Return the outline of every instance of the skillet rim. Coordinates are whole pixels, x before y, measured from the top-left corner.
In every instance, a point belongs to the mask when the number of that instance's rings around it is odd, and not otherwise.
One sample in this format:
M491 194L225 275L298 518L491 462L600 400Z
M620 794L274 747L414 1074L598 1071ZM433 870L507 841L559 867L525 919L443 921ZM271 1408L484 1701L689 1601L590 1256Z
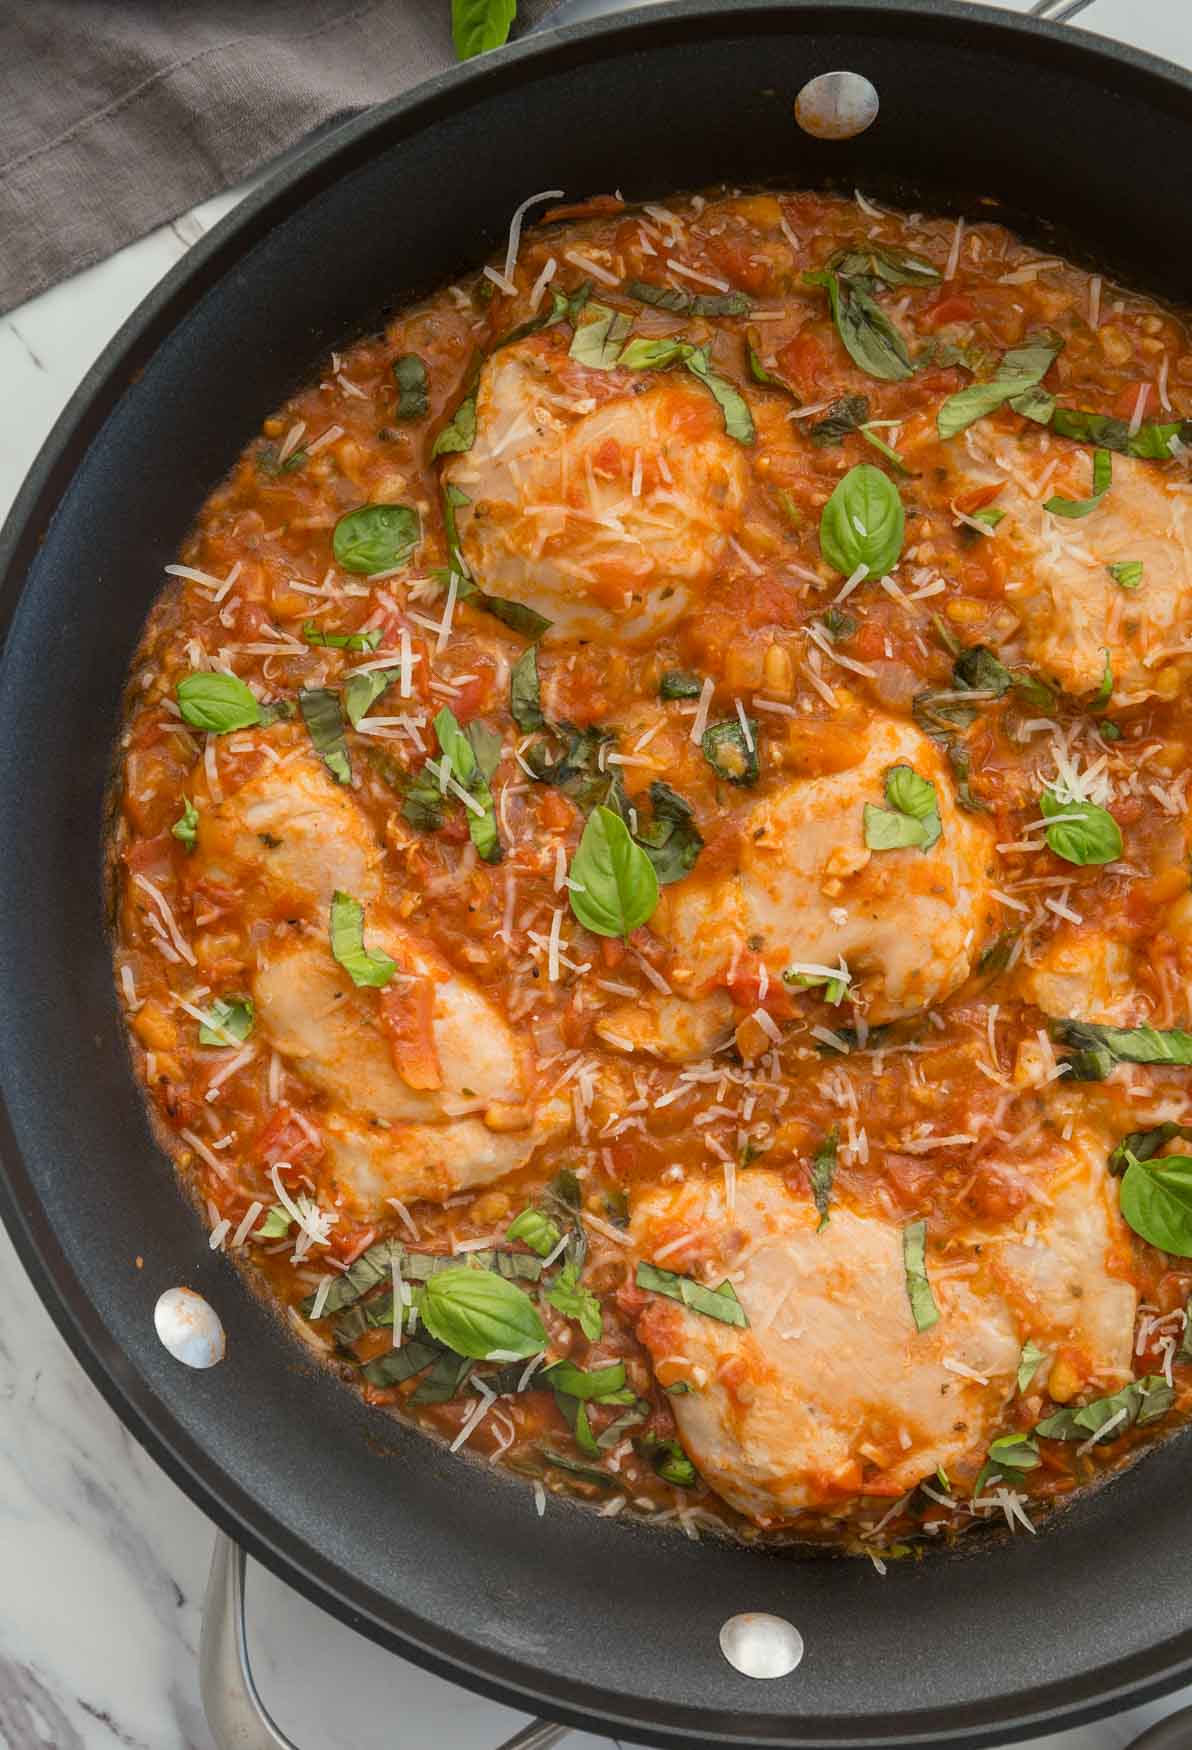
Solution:
M271 227L368 155L379 135L389 147L453 111L458 93L491 96L516 88L524 66L569 67L624 49L629 35L641 43L736 34L751 23L776 29L793 17L828 16L840 26L887 14L893 28L916 34L925 23L951 22L959 35L984 36L1047 59L1081 60L1147 87L1148 97L1168 103L1192 101L1192 73L1148 52L1061 25L962 0L674 0L587 23L541 30L524 41L442 74L318 139L273 173L159 281L103 349L66 405L26 476L0 534L0 691L8 668L7 633L19 609L28 568L66 482L158 341L185 321L192 307ZM400 1656L509 1706L548 1714L580 1729L643 1733L655 1744L694 1744L692 1713L675 1723L673 1705L638 1699L639 1714L579 1710L571 1699L577 1685L536 1671L534 1684L509 1675L528 1666L434 1625L389 1601L387 1621L352 1600L368 1591L329 1560L317 1556L177 1423L168 1407L128 1362L68 1261L20 1156L6 1105L0 1093L0 1211L19 1257L59 1332L120 1421L199 1508L300 1594ZM1192 1630L1160 1645L1185 1648L1176 1660L1154 1648L1111 1669L1150 1664L1150 1673L1099 1688L1095 1671L1083 1679L1081 1700L1045 1702L1055 1684L1008 1699L1016 1717L996 1725L985 1703L986 1723L857 1736L846 1722L828 1738L793 1737L768 1715L764 1738L702 1728L705 1744L879 1747L1004 1743L1007 1730L1028 1736L1084 1722L1173 1690L1192 1676ZM1028 1695L1038 1701L1019 1713ZM755 1719L744 1706L737 1718Z

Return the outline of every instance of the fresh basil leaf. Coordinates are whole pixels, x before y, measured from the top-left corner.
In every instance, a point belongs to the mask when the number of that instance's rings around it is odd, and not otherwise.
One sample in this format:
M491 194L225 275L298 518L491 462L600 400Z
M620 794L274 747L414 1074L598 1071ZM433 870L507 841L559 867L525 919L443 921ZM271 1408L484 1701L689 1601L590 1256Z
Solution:
M472 1372L472 1361L469 1357L441 1351L435 1362L408 1400L412 1404L435 1403L450 1401L465 1395ZM472 1272L479 1277L481 1272Z
M935 786L906 765L890 767L886 775L885 795L890 808L884 809L866 803L863 813L864 842L871 851L918 847L927 852L937 841L942 833Z
M817 1149L812 1159L810 1180L814 1203L820 1217L816 1232L822 1231L829 1221L832 1190L838 1156L839 1130L837 1125L833 1125Z
M415 829L422 832L436 832L443 826L446 799L436 780L427 770L416 775L405 779L400 783L403 796L402 816Z
M171 835L183 844L188 854L193 852L197 846L200 815L196 806L190 798L183 796L183 813L171 828Z
M450 420L437 435L431 449L432 459L444 454L463 453L470 451L475 440L477 425L477 413L476 398L473 393L461 402Z
M696 350L693 345L679 337L661 337L653 338L637 337L626 344L616 362L622 368L642 370L651 369L663 370L679 362L685 362L691 358Z
M831 401L823 417L810 426L808 434L812 443L819 447L833 446L842 442L843 438L860 429L869 418L869 402L864 396L850 395Z
M621 290L637 301L678 314L707 317L748 315L752 308L751 300L744 293L737 291L724 294L691 294L630 279L622 285Z
M1105 809L1091 802L1061 802L1052 789L1046 788L1040 798L1040 810L1052 823L1046 828L1044 836L1050 849L1062 859L1078 866L1099 865L1115 861L1123 855L1123 843L1120 830L1113 816Z
M659 884L666 885L682 879L694 866L705 843L694 822L694 809L665 782L655 780L650 784L649 795L653 810L653 819L646 825L639 824L635 837L652 864Z
M1142 561L1123 561L1109 564L1105 568L1113 580L1122 590L1133 591L1140 587L1143 580L1144 566Z
M971 513L970 520L979 523L993 532L1004 519L1007 512L991 506L979 509Z
M434 1274L422 1292L420 1316L429 1333L457 1354L479 1360L493 1357L525 1359L547 1348L547 1335L536 1307L523 1290L499 1275L465 1266L453 1266Z
M641 1424L649 1415L651 1407L647 1400L635 1399L630 1407L605 1428L597 1437L597 1447L601 1452L609 1451L617 1446L630 1429Z
M261 718L261 708L258 701L244 681L235 676L217 672L190 673L178 681L175 689L183 721L191 726L210 733L221 734L257 725Z
M579 1212L582 1207L582 1190L578 1177L573 1169L564 1167L558 1171L548 1186L548 1194L571 1212Z
M566 1317L577 1320L583 1333L590 1342L598 1341L603 1333L603 1315L599 1299L579 1283L579 1266L573 1262L568 1262L545 1292L545 1297L551 1306Z
M276 477L293 472L300 468L308 458L307 451L303 448L296 449L283 461L279 461L280 445L268 445L256 454L256 464L259 471L269 477Z
M428 380L426 368L421 358L414 354L402 354L394 360L392 368L398 391L398 399L394 415L398 420L407 421L420 419L426 416L428 409Z
M391 1280L393 1254L403 1255L403 1249L398 1242L385 1239L368 1248L344 1273L335 1277L324 1300L321 1316L329 1318L343 1309L353 1305L380 1284ZM316 1297L313 1293L301 1303L300 1310L306 1319L312 1316Z
M531 1207L523 1210L510 1225L506 1231L506 1238L510 1240L520 1240L540 1257L547 1257L558 1244L562 1236L557 1224L540 1210Z
M852 980L846 972L836 976L806 974L787 969L783 974L783 981L790 986L806 989L822 988L825 1001L833 1006L840 1005L847 993Z
M251 998L235 996L228 999L215 997L210 1007L211 1023L200 1025L198 1042L205 1046L227 1046L244 1042L252 1032L255 1019L255 1009Z
M550 1467L556 1468L587 1482L597 1484L606 1488L616 1487L621 1479L613 1475L593 1468L544 1446L540 1450L544 1459Z
M953 667L953 677L956 687L980 691L988 691L999 697L1005 694L1014 682L1012 674L988 647L979 644L965 649L957 658Z
M702 682L700 676L692 671L676 670L672 669L663 672L659 684L659 697L663 700L684 700L698 698L702 691Z
M1064 340L1050 332L1004 354L991 381L972 384L945 399L937 415L938 436L943 440L954 437L978 420L1034 390L1040 383L1062 348Z
M267 1212L262 1222L252 1231L252 1238L260 1240L270 1240L284 1237L293 1225L293 1218L281 1205L273 1205Z
M1112 696L1114 680L1111 657L1109 651L1104 650L1104 667L1101 681L1096 692L1089 703L1092 710L1101 709L1109 703Z
M822 557L843 576L850 579L862 565L868 578L877 579L891 572L901 555L905 526L905 513L899 493L887 475L873 465L863 464L850 468L837 485L824 507L819 528Z
M909 477L914 473L902 456L883 439L868 425L862 425L858 428L862 438L874 448L901 474Z
M752 786L758 781L760 770L758 751L759 726L757 719L747 718L749 736L747 741L744 727L736 717L709 725L701 739L701 748L705 758L719 777L737 786Z
M608 1219L615 1227L626 1228L629 1222L629 1203L627 1194L623 1191L618 1190L605 1193L605 1208Z
M1055 397L1049 392L1037 386L1011 398L1009 403L1010 409L1040 425L1048 425L1055 409Z
M348 513L335 524L332 540L334 557L340 568L351 573L367 575L395 569L409 559L421 539L421 524L417 511L405 505L391 504L368 504Z
M434 726L442 753L451 760L451 775L482 807L484 813L478 814L469 808L466 812L469 835L480 857L488 863L500 862L502 855L496 820L495 804L488 781L495 769L495 760L486 773L478 756L478 738L486 733L482 725L472 724L465 733L449 708L444 707L435 715Z
M688 1277L665 1270L646 1262L638 1262L635 1279L638 1288L674 1299L692 1310L739 1328L748 1328L749 1322L732 1286L727 1280L713 1290Z
M381 640L380 628L348 633L325 633L314 621L306 621L302 629L302 637L308 645L360 652L371 652L377 648Z
M569 889L570 907L580 923L600 936L625 938L651 918L659 902L658 880L649 856L631 837L623 819L605 806L599 804L590 814L571 865L570 877L578 885Z
M1034 1343L1033 1339L1027 1339L1022 1348L1017 1373L1017 1388L1020 1394L1025 1394L1033 1380L1041 1362L1047 1358L1047 1352Z
M552 626L553 622L526 604L477 591L474 603L520 635L532 640L538 640Z
M313 745L336 782L345 785L351 783L351 767L339 697L333 690L325 688L299 690L299 707Z
M699 1479L695 1466L677 1439L649 1435L633 1443L640 1455L648 1459L656 1473L661 1479L677 1487L690 1488L698 1485Z
M820 622L824 630L833 642L845 642L855 634L858 628L858 622L853 616L835 606L830 606L822 615Z
M496 351L522 340L563 320L570 320L573 324L591 296L591 281L586 281L570 296L560 291L552 291L552 301L550 310L544 309L521 324L503 335L493 346L492 351Z
M601 1450L592 1431L586 1405L583 1401L560 1391L555 1391L555 1402L568 1424L577 1447L585 1456L597 1459L601 1458Z
M457 57L461 61L504 44L516 15L516 0L452 0L452 34Z
M568 737L565 750L557 759L551 760L548 743L538 742L528 748L524 757L536 781L558 788L586 814L598 803L603 803L619 812L625 811L617 767L601 770L601 750L617 740L614 734L595 726L579 730L566 723L558 728Z
M626 1383L625 1363L618 1361L590 1370L584 1370L568 1360L561 1360L542 1369L538 1377L543 1384L580 1400L603 1400L623 1389Z
M343 691L343 703L351 725L355 728L368 713L372 706L398 678L399 671L395 669L381 669L349 676L345 683Z
M1112 477L1112 458L1109 449L1099 448L1093 452L1093 493L1088 499L1074 500L1056 494L1045 501L1043 507L1046 511L1070 519L1083 518L1092 512L1100 503L1111 485Z
M369 1384L379 1388L391 1387L423 1373L434 1363L442 1360L442 1352L438 1347L415 1338L406 1340L399 1348L391 1349L363 1366L360 1373Z
M569 350L570 357L587 367L602 370L610 370L618 364L622 346L631 329L632 322L630 317L595 301L587 303L585 314L590 318L577 326Z
M1022 1473L1038 1468L1042 1461L1034 1438L1029 1433L1015 1432L996 1438L989 1447L986 1460L973 1485L973 1499L981 1498L988 1484L996 1479L1004 1479L1007 1473Z
M1127 421L1078 409L1056 407L1051 418L1051 429L1058 435L1077 441L1100 446L1118 453L1146 460L1169 460L1172 454L1170 446L1173 437L1184 443L1192 442L1192 421L1146 422L1132 436Z
M512 669L510 677L510 713L518 728L527 733L546 727L546 719L542 710L536 646L532 645L524 651Z
M952 741L946 747L947 756L956 781L956 799L958 806L970 812L989 812L987 803L972 790L970 782L971 766L971 754L963 744Z
M708 348L694 350L684 361L686 367L711 393L722 410L726 434L745 445L754 444L756 431L748 403L738 389L728 380L712 370Z
M382 951L366 949L363 939L364 907L345 892L337 890L333 895L330 911L330 941L333 957L345 969L356 986L380 988L387 984L396 970L396 962Z
M1080 1052L1101 1052L1108 1058L1110 1067L1119 1062L1162 1064L1192 1067L1192 1033L1176 1029L1159 1030L1146 1026L1120 1028L1072 1020L1054 1020L1051 1028L1052 1036L1059 1042Z
M940 1317L926 1269L926 1221L920 1220L906 1225L903 1230L903 1254L907 1292L911 1312L917 1331L924 1332L936 1324Z
M1192 1156L1166 1155L1145 1160L1132 1159L1119 1185L1121 1214L1131 1229L1152 1245L1175 1256L1192 1258Z
M1167 1121L1148 1130L1129 1133L1118 1142L1108 1157L1107 1166L1112 1177L1120 1176L1130 1164L1132 1159L1143 1161L1153 1158L1166 1143L1177 1138L1192 1139L1192 1128L1172 1121Z
M1036 1425L1035 1433L1046 1438L1068 1441L1083 1441L1095 1434L1122 1411L1126 1413L1114 1427L1113 1438L1119 1438L1135 1425L1144 1426L1161 1418L1174 1404L1175 1392L1160 1375L1149 1375L1132 1381L1119 1392L1078 1407L1065 1407Z
M829 268L846 278L863 282L883 283L889 286L913 285L920 286L938 283L941 277L938 269L923 259L892 245L877 245L865 240L839 250L829 259Z
M882 380L903 380L913 375L913 367L904 338L881 309L858 283L830 270L802 274L804 284L826 287L833 321L842 342L853 361L867 374Z

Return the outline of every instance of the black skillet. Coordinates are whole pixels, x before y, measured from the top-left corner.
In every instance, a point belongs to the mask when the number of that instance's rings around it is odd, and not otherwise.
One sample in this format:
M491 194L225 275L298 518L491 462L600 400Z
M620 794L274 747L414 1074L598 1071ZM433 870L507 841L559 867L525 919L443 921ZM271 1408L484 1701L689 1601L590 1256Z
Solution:
M866 1562L783 1560L610 1523L553 1501L540 1521L525 1486L459 1459L374 1413L313 1367L205 1238L151 1139L129 1069L112 989L101 896L100 813L123 676L144 616L198 504L270 410L335 347L493 249L525 194L553 184L575 197L616 187L647 198L716 181L840 187L920 208L991 215L1146 289L1187 298L1192 236L1179 185L1192 156L1192 83L1186 73L1118 44L949 0L763 5L751 0L680 0L624 22L556 31L447 75L322 141L191 252L110 344L44 447L0 540L4 650L0 675L0 1152L0 1211L58 1327L127 1425L203 1509L285 1579L353 1626L423 1664L512 1705L658 1745L811 1746L987 1745L1081 1721L1187 1682L1192 1674L1192 1515L1185 1439L1177 1439L1041 1535L950 1558L892 1564L884 1580ZM837 68L867 74L881 95L880 119L857 139L825 144L796 130L791 103L807 78ZM205 1375L184 1370L156 1342L151 1312L159 1292L181 1281L207 1295L228 1327L228 1359ZM716 1650L723 1619L740 1610L774 1611L802 1630L807 1654L791 1677L760 1684L737 1674Z

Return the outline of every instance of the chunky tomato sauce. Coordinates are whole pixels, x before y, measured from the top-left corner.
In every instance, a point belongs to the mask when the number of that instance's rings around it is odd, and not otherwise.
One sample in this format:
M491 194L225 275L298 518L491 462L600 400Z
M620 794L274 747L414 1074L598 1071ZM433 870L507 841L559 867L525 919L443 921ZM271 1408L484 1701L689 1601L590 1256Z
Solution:
M554 1490L684 1525L896 1554L992 1519L1021 1526L1178 1424L1189 1394L1183 1313L1192 1282L1192 1209L1182 1183L1192 924L1186 819L1192 605L1187 538L1192 351L1183 318L977 218L964 224L802 193L677 198L663 208L594 201L525 232L515 265L453 285L337 355L263 427L203 506L150 618L129 675L114 827L116 968L136 1065L158 1132L220 1246L263 1281L302 1337L376 1403ZM463 1269L495 1282L492 1325L459 1310Z

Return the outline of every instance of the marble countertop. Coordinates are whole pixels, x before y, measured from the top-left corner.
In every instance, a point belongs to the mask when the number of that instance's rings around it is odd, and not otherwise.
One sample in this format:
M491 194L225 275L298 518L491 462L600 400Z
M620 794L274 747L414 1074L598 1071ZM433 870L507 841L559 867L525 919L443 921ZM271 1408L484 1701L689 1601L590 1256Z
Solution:
M14 1750L212 1750L199 1702L195 1656L213 1532L203 1516L131 1439L82 1372L45 1313L4 1234L0 1231L0 1685L0 1745ZM434 1742L450 1750L488 1750L518 1730L523 1718L405 1664L333 1621L257 1567L248 1583L250 1645L263 1692L281 1727L305 1750L409 1750ZM6 512L34 455L70 394L116 328L169 267L247 191L240 189L221 196L0 320L0 517ZM1086 24L1192 65L1191 0L1101 0ZM1192 1690L1170 1701L1037 1742L1040 1750L1123 1750L1146 1725L1192 1697ZM564 1740L570 1750L609 1750L609 1741L575 1733Z

